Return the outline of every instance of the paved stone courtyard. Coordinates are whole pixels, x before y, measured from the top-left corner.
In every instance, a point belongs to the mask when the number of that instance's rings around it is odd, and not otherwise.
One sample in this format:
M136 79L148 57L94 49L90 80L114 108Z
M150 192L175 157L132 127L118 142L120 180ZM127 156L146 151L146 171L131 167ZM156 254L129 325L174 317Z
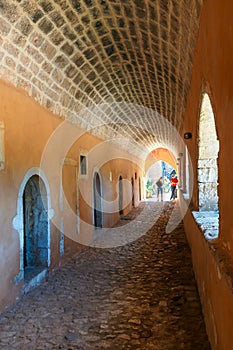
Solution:
M142 350L209 350L210 346L208 342L199 299L192 270L190 250L185 239L183 225L179 224L173 232L168 235L165 231L166 223L173 207L179 216L179 210L177 206L171 203L146 202L131 213L133 217L143 209L144 216L149 216L157 210L162 212L154 226L144 235L135 241L129 244L109 249L104 249L92 247L85 247L79 255L74 256L55 272L37 288L28 293L16 306L2 314L0 318L0 349L39 350L46 349L119 350L123 349ZM125 228L126 232L128 224L126 220ZM118 224L122 228L123 222Z

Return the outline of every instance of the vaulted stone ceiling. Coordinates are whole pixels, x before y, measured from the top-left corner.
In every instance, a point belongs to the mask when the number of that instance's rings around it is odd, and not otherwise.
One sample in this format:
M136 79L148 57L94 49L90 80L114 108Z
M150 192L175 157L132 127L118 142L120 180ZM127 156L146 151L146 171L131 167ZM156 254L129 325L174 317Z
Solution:
M149 151L158 146L173 147L176 141L171 125L177 130L181 128L192 71L192 61L199 21L202 0L38 0L0 0L0 76L26 91L41 104L59 116L63 116L103 138L117 138L119 145L126 147L144 158Z

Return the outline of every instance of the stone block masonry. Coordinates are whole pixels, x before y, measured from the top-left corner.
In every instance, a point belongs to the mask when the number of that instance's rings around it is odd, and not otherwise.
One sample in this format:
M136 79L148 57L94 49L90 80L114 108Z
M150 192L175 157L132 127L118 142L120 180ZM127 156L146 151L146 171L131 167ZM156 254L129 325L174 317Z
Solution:
M124 103L148 107L173 123L177 129L181 126L185 103L191 75L192 57L202 0L191 0L187 9L185 4L174 0L169 2L139 1L130 0L119 3L108 0L52 1L44 0L0 1L0 77L23 89L39 103L59 116L63 116L85 128L91 128L90 118L80 117L77 111L87 107L92 108L104 103ZM100 137L109 137L114 123L130 122L130 113L123 109L119 111L112 107L108 113L101 113L100 122L109 126L105 131L99 130ZM153 115L142 113L135 108L132 113L137 115L137 126L145 125L154 137L159 133L154 126ZM131 141L129 148L136 149L131 143L138 143L139 140L128 124L117 131L128 137ZM146 145L151 142L151 135L140 135L142 144ZM189 30L187 34L187 22Z

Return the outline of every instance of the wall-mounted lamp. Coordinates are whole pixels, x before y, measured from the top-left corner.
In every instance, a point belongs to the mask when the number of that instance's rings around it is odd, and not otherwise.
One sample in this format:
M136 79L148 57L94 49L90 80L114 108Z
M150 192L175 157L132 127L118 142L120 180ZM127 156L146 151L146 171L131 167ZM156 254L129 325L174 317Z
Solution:
M192 133L191 132L187 132L185 133L184 134L184 139L191 139L192 137Z

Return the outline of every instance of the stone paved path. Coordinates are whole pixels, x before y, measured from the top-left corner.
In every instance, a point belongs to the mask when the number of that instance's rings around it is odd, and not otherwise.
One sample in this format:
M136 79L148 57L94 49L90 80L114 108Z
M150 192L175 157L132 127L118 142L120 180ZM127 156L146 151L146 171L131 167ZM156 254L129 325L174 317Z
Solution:
M54 273L39 287L27 294L14 308L7 311L0 316L0 349L21 350L42 349L119 350L123 349L142 350L176 350L180 349L191 350L209 350L210 346L207 339L204 323L191 265L190 251L187 245L182 224L169 234L165 234L165 226L173 205L167 202L158 221L148 232L136 241L129 244L111 249L104 249L92 247L85 248L81 254L73 257ZM161 211L161 203L144 203L144 214L148 216L152 207L156 206ZM134 209L133 216L142 209ZM174 207L178 216L178 207Z

